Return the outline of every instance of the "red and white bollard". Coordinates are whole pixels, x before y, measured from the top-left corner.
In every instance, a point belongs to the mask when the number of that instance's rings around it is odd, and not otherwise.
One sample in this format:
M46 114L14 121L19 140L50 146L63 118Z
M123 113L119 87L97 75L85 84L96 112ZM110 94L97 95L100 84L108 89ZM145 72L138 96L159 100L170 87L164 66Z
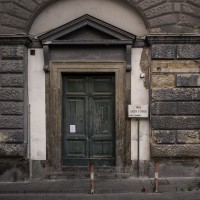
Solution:
M94 165L91 161L90 166L90 194L94 194Z
M156 161L158 160L154 161L154 190L153 190L156 194L158 191L158 161Z

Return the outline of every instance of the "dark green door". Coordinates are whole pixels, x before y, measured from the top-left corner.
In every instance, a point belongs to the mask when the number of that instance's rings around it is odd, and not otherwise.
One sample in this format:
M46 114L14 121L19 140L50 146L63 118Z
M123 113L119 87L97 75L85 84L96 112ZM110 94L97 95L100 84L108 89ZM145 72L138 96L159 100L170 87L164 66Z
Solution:
M114 96L115 86L114 75L89 75L63 75L63 152L63 166L87 166L90 160L93 161L96 166L100 166L104 165L111 166L115 165L115 129L114 125L115 115Z

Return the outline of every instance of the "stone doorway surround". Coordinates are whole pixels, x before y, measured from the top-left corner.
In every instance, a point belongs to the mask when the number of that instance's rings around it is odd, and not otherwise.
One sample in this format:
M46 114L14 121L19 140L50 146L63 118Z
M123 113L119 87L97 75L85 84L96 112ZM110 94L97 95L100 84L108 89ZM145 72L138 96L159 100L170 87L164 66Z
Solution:
M115 114L116 144L116 172L124 172L124 169L126 161L126 137L127 133L126 118L126 101L128 93L127 90L129 90L126 85L127 82L130 82L130 76L127 76L126 70L124 62L62 62L56 61L54 62L50 62L50 72L46 74L46 95L47 117L47 156L49 173L54 172L58 172L62 171L62 166L61 162L62 158L62 154L61 150L62 144L61 145L62 137L62 74L65 73L102 73L114 73L115 77Z

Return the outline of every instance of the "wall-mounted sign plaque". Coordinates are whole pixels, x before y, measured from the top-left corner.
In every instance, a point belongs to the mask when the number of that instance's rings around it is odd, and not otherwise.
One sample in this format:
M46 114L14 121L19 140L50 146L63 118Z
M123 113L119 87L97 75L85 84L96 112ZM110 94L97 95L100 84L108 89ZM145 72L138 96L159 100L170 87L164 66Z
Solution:
M131 118L148 118L148 112L149 108L148 110L148 105L128 105L128 117Z

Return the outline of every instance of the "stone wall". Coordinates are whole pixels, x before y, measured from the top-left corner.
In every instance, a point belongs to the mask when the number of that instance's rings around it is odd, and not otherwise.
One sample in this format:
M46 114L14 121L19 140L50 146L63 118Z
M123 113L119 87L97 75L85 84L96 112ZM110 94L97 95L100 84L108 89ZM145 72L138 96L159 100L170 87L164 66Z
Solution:
M145 22L151 33L194 33L192 34L200 33L200 24L199 19L200 5L200 1L196 0L189 0L185 1L179 0L118 0L120 3L124 3L128 5L133 7L134 11L136 9L143 18ZM36 16L47 6L52 3L57 2L57 0L14 0L10 1L6 0L7 1L0 1L0 34L24 33L28 33L31 26Z
M185 38L171 38L169 44L164 44L164 41L160 43L155 38L150 41L154 41L151 47L152 52L151 77L151 117L152 135L151 156L154 158L199 158L200 156L200 99L200 65L198 60L200 57L199 50L200 46L198 43L198 39L194 40L197 44L192 44L192 39L188 44ZM177 40L183 44L176 44ZM166 43L166 39L164 36L163 38Z
M26 122L27 124L26 101L26 91L25 80L27 65L26 67L27 41L30 39L24 38L16 38L0 37L0 181L6 180L7 181L24 180L28 173L28 162L26 161L27 155L26 147L27 139L27 129Z

